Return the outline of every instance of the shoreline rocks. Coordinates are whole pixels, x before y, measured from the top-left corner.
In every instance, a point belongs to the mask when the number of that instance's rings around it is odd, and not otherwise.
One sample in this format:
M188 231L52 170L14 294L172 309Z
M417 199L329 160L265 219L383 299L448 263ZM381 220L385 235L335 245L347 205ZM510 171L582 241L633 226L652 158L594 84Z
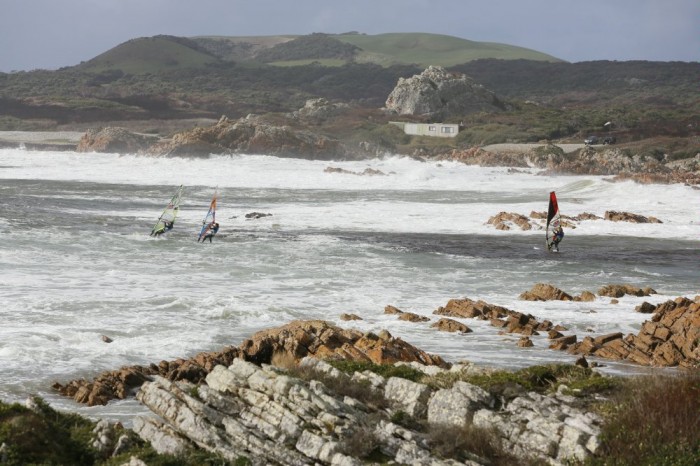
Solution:
M244 456L254 464L317 464L360 465L375 450L387 459L401 464L488 464L488 460L472 454L466 463L458 463L434 451L435 442L428 433L447 428L454 431L476 427L490 432L505 443L505 449L521 458L537 458L554 465L562 465L573 459L582 461L597 452L602 419L577 407L575 398L557 393L546 395L522 389L500 399L478 386L459 380L447 388L435 389L423 383L366 372L347 375L314 358L304 358L299 366L318 375L308 382L295 377L295 373L264 365L260 366L238 359L228 366L217 366L207 375L205 384L197 386L184 382L173 382L161 377L145 383L137 398L157 416L139 416L134 423L134 431L159 453L176 455L193 446L221 455L230 462ZM341 394L330 387L349 389L354 384L364 387L356 397ZM407 417L412 423L397 423Z
M150 377L157 375L172 381L184 380L193 383L200 383L216 365L231 365L235 359L242 359L258 364L269 364L273 358L286 358L297 361L307 356L322 358L344 359L386 364L398 362L418 362L425 365L450 366L440 356L429 354L398 338L393 337L386 330L378 335L340 328L325 321L294 321L283 326L258 332L237 347L230 346L221 351L200 353L189 359L180 359L142 366L136 365L102 373L90 381L84 379L74 380L64 384L56 382L51 387L62 395L73 398L77 402L90 406L107 404L111 399L124 399L130 396Z

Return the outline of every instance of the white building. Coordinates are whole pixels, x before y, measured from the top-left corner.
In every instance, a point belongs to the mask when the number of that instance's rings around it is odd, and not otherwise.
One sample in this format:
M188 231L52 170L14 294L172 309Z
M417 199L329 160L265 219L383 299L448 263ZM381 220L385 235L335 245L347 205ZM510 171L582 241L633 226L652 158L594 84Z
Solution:
M398 122L389 122L392 124L401 127L406 134L411 135L423 136L442 137L456 137L460 129L460 124L430 123L420 123Z

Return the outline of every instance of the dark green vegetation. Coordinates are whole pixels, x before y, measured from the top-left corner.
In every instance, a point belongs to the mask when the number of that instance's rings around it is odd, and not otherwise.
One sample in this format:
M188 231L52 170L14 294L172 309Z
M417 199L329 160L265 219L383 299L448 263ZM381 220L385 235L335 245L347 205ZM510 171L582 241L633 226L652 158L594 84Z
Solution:
M122 44L82 64L53 71L41 70L0 74L0 130L82 129L108 125L145 128L165 136L184 128L193 118L211 122L223 115L236 119L251 113L283 116L304 106L307 99L322 97L332 102L347 102L352 109L325 121L305 122L315 131L349 142L369 141L393 151L412 153L421 148L429 153L492 143L541 141L580 142L590 134L614 134L620 147L638 151L637 142L678 159L696 154L700 120L700 101L696 97L700 63L634 61L565 63L509 46L507 55L501 55L502 45L478 43L452 37L427 34L384 34L373 36L350 33L338 35L313 34L299 37L285 36L224 38L206 37L189 39L167 36L135 39ZM445 122L464 122L465 128L456 139L408 137L384 128L389 120L427 121L425 117L388 115L380 110L400 78L420 74L428 63L447 65L449 70L464 73L491 90L506 104L509 110L450 116ZM151 124L154 120L183 122L179 124Z
M602 446L600 458L590 461L590 465L683 466L700 465L700 375L697 371L680 374L675 377L647 377L625 381L612 399L602 407L606 420L601 437Z
M200 450L194 450L183 456L160 455L141 441L129 430L117 427L117 435L126 434L132 438L133 446L126 451L114 457L110 457L111 450L106 453L101 453L91 445L96 435L92 432L96 423L75 414L58 412L47 405L42 399L34 397L35 411L18 404L7 404L0 401L0 445L5 445L5 451L0 453L0 464L11 466L22 466L31 464L74 465L102 465L115 466L128 462L131 456L136 456L151 466L214 465L220 466L232 464L220 457ZM241 465L251 464L244 458L240 458L235 464Z

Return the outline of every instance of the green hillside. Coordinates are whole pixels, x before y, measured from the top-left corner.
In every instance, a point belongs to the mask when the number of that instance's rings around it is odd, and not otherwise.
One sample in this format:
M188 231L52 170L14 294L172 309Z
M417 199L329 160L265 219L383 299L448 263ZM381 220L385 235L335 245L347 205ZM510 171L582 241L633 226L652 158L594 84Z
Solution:
M155 36L153 37L132 39L115 47L100 55L77 66L81 70L98 72L118 69L126 73L135 74L155 73L170 70L184 68L197 68L208 64L220 62L220 59L190 39L171 36Z
M480 59L490 58L507 60L518 59L552 62L562 62L555 57L529 49L503 44L472 41L451 36L425 33L392 33L373 35L351 33L338 35L316 33L306 36L197 37L192 40L222 60L245 61L256 61L285 66L302 65L317 61L327 66L336 66L349 62L377 64L383 66L414 64L424 67L435 65L448 67ZM327 60L337 60L332 63Z
M555 57L529 49L503 44L472 41L451 36L425 33L388 33L379 35L347 34L334 36L339 40L359 47L363 51L355 58L359 62L371 62L385 65L390 64L417 64L421 66L437 65L446 67L486 58L505 59L521 59L554 62L562 61Z

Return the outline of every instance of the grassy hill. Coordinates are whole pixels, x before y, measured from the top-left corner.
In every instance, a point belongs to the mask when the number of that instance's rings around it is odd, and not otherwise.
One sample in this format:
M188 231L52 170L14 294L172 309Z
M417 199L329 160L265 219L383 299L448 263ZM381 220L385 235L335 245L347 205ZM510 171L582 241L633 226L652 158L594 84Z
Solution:
M220 62L219 58L192 40L173 36L156 36L152 37L132 39L113 48L84 63L80 64L78 68L84 71L100 72L108 70L118 69L125 73L136 74L154 73L170 69L183 68L195 68Z
M223 60L257 61L275 65L303 65L316 61L327 66L337 66L350 62L377 64L381 66L402 65L415 65L426 67L430 65L451 66L485 58L502 59L506 60L519 59L552 62L561 62L557 58L537 51L505 44L478 42L445 35L422 33L392 33L373 35L354 33L335 35L317 33L305 36L228 37L200 37L193 40Z
M339 40L356 46L361 49L355 61L383 64L416 64L426 67L430 65L436 65L448 67L480 59L489 58L510 60L519 59L553 62L562 61L554 57L534 50L503 44L472 41L451 36L425 33L389 33L376 35L348 34L334 36Z
M484 58L511 60L517 59L547 62L562 62L555 57L536 51L504 44L477 42L445 35L420 33L395 33L372 35L353 33L334 35L317 33L301 36L290 35L237 37L210 36L187 38L163 35L129 40L75 67L81 71L98 73L119 70L125 74L141 74L165 72L181 69L190 69L225 63L263 63L280 66L301 66L313 63L329 66L340 66L350 63L374 64L385 67L399 65L413 65L425 68L430 65L453 66Z

